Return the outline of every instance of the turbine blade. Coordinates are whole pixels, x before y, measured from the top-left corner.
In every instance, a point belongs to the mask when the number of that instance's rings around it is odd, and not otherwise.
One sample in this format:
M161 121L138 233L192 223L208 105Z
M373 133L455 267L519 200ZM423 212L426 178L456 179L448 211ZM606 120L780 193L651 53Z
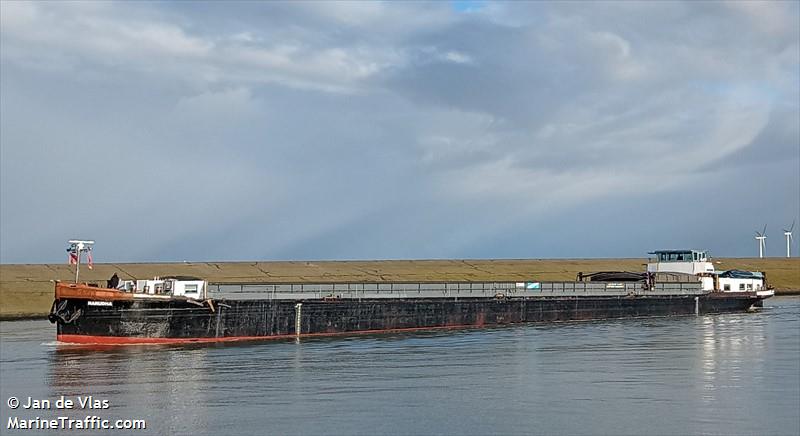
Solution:
M793 220L792 224L789 230L790 234L791 233L795 224L795 220Z
M762 234L763 235L764 235L766 231L766 223L763 229Z

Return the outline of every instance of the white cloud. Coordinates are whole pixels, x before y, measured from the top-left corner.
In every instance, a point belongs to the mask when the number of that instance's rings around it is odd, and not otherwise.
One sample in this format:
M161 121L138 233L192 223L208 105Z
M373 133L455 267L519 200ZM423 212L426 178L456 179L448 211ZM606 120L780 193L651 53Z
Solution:
M444 58L449 61L460 64L468 64L474 62L472 58L466 54L455 51L449 51L444 54Z
M296 87L338 92L350 92L356 90L361 82L381 70L401 61L396 51L360 46L320 47L296 41L273 43L250 32L236 32L224 38L194 35L178 25L147 13L142 17L132 17L116 14L113 8L84 9L71 7L72 3L59 5L54 12L34 3L10 7L7 14L4 3L3 37L13 47L4 53L5 61L53 69L49 64L60 57L65 57L64 63L79 71L103 67L144 72L158 77L168 75L177 80L235 83L239 81L272 82Z
M756 29L774 38L782 38L782 39L795 37L795 42L798 31L797 12L792 10L792 5L788 2L764 2L742 1L728 1L723 3L729 8L741 14L746 18L754 25Z
M636 61L632 55L630 42L616 34L606 31L589 33L587 36L590 47L598 51L600 56L605 59L606 68L612 76L624 80L641 78L645 73L645 68L641 63Z

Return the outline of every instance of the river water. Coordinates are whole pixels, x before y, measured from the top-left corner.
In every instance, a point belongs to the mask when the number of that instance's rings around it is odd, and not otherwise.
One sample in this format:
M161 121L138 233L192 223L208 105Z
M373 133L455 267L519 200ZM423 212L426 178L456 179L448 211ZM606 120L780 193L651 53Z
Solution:
M800 435L800 297L777 297L767 301L762 311L751 313L529 325L499 328L216 345L168 346L155 345L96 348L56 345L53 326L46 321L0 322L0 383L2 434L177 434L210 435L245 434L448 434L471 435L502 434L697 434ZM145 419L147 428L139 431L33 430L8 430L9 419L55 419L61 416L79 420L91 415L106 419ZM90 396L109 405L104 409L81 408L76 398ZM24 409L29 400L51 400L51 409ZM63 396L76 402L72 409L57 409L56 400ZM22 402L18 409L9 408L8 399L13 396Z

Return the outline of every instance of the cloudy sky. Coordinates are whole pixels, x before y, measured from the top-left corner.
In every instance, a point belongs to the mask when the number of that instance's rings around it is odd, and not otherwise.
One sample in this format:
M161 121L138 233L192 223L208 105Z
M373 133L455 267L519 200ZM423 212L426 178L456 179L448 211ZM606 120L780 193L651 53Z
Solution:
M767 253L774 257L786 252L781 229L800 216L800 13L797 2L600 2L270 3L252 2L88 3L0 2L0 241L1 263L64 262L67 238L94 238L96 261L267 260L302 259L639 257L657 248L704 248L719 256L752 256L758 253L753 231L767 225Z

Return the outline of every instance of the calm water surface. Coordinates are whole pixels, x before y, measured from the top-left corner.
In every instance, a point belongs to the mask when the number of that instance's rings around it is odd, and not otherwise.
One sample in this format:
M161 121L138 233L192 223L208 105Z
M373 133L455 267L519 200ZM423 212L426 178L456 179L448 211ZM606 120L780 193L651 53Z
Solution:
M132 434L268 434L649 434L800 435L800 297L781 297L768 300L763 311L752 313L518 326L492 329L198 346L131 346L88 349L54 344L54 327L46 321L0 322L0 381L2 434L36 434L44 431L7 430L8 416L54 418L58 416L147 419L147 429ZM106 410L11 410L6 402L11 397L55 400L62 395L72 398L88 395L110 402ZM101 434L122 434L126 431L106 431ZM68 434L93 434L74 430Z

